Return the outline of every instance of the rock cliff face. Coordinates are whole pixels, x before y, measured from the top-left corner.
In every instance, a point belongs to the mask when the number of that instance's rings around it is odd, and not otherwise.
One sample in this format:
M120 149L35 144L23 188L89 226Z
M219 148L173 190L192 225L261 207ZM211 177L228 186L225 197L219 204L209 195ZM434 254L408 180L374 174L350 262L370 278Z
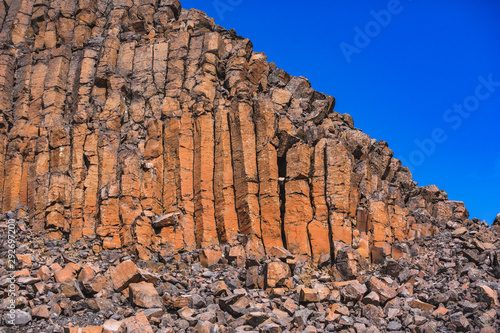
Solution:
M310 257L316 262L324 252L334 255L342 243L350 245L364 257L376 262L385 256L402 257L409 251L401 242L410 238L430 236L449 221L465 222L469 215L461 202L449 201L445 193L434 186L418 187L385 142L375 140L354 127L351 116L334 112L335 99L314 90L306 78L291 76L268 61L264 54L253 52L251 42L219 26L201 11L183 9L177 0L10 0L0 2L0 187L2 212L12 211L20 205L28 207L33 230L46 233L47 237L75 241L82 238L98 238L104 249L122 248L136 251L141 258L148 258L152 251L175 252L226 243L243 242L248 255L262 256L274 246L283 246L297 257Z

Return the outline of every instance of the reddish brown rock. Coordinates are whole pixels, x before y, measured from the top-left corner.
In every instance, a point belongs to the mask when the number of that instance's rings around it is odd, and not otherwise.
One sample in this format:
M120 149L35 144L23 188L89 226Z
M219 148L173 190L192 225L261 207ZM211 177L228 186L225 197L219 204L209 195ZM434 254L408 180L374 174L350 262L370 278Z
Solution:
M421 301L417 299L413 299L407 304L412 308L417 308L424 311L431 311L435 309L436 308L432 305Z
M24 255L20 254L18 254L16 255L18 262L19 268L29 268L33 265L32 264L31 254Z
M336 259L336 266L342 278L345 280L355 279L362 272L368 268L368 263L358 252L353 249L349 247L344 247L338 251Z
M139 313L132 317L127 318L122 321L122 327L124 327L125 328L127 333L153 333L153 330L146 316L141 312L139 312Z
M291 276L291 271L289 265L283 262L276 261L278 262L270 262L267 266L266 285L272 288L282 286L286 279Z
M302 303L318 302L320 300L319 297L317 290L310 288L302 288L300 291L299 301Z
M214 265L217 264L222 255L221 251L218 249L214 249L206 248L208 249L203 249L200 253L200 263L205 267L209 267Z
M371 277L367 284L369 290L378 294L380 298L380 300L383 304L389 300L394 299L397 295L397 291L391 287L381 280L375 277Z
M51 276L52 274L50 270L47 266L41 266L37 272L37 276L44 281L48 280Z
M32 316L36 318L40 318L47 319L50 317L50 312L48 306L44 305L42 305L35 307L32 311Z
M73 279L77 277L77 271L72 266L68 265L63 269L57 270L54 274L56 282L63 282L69 279Z
M497 292L493 290L489 287L485 285L480 285L479 287L482 298L493 308L497 308L500 307L500 305Z
M81 280L92 279L94 276L95 278L95 273L93 269L91 267L87 266L82 269L78 275L78 280L83 281Z
M162 302L161 298L158 294L153 284L149 283L143 281L139 283L131 283L129 286L130 298L133 303L138 306L145 308L162 308Z
M132 261L125 261L110 270L110 274L114 289L117 291L121 291L127 288L130 283L135 283L140 281L141 277L139 269Z
M131 252L144 260L150 260L160 250L172 254L225 243L235 244L242 233L247 259L260 260L275 246L282 246L300 259L311 257L316 263L323 253L335 254L344 245L351 245L365 260L380 263L388 257L400 258L410 255L397 247L404 240L435 235L440 224L451 222L465 225L469 215L463 203L449 200L445 192L435 186L417 187L409 171L397 160L386 142L373 140L355 127L351 116L334 111L335 99L314 90L306 78L291 76L271 63L263 53L253 51L251 42L219 27L201 11L182 9L179 1L119 1L108 6L98 1L66 1L54 3L25 0L0 2L1 43L5 46L0 54L0 190L2 214L24 206L36 232L45 231L46 238L67 240L72 243L94 238L102 251L118 249ZM493 250L494 243L482 241L482 251ZM55 277L61 281L73 275L66 270ZM23 266L29 267L28 257L18 257Z
M268 250L269 255L278 259L283 260L281 261L286 261L286 259L293 259L294 257L289 251L284 248L279 246L275 246Z
M292 147L287 154L287 176L289 179L285 184L286 202L284 218L284 227L287 249L292 253L296 255L310 255L310 246L307 227L313 218L313 208L312 210L309 194L309 184L306 179L309 173L310 167L310 150L307 145L302 144Z

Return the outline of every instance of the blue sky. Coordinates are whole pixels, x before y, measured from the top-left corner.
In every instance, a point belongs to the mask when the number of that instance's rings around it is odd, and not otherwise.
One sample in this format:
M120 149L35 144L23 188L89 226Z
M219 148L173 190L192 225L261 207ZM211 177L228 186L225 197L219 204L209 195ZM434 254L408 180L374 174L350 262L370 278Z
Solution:
M183 8L198 8L215 18L216 23L228 29L234 28L238 34L252 40L254 51L265 52L269 59L292 75L308 77L314 89L336 97L336 112L352 114L356 127L377 139L387 141L397 157L411 169L414 178L421 186L434 184L447 192L451 200L464 201L471 215L491 223L500 211L500 30L500 0L449 0L445 1L419 0L312 1L208 0L182 0Z

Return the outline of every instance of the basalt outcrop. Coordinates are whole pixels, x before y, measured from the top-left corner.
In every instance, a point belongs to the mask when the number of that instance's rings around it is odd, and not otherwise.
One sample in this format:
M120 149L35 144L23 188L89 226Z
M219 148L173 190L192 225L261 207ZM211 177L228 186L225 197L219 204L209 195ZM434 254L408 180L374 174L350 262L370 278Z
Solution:
M177 0L10 0L0 2L0 188L2 213L27 206L29 227L51 239L65 239L72 243L82 238L99 240L102 249L129 249L145 260L155 253L174 253L225 244L242 243L247 256L261 258L273 248L282 246L297 258L312 258L316 263L325 252L334 258L339 249L348 244L364 258L376 263L388 255L398 259L409 254L404 240L434 235L445 223L466 221L469 215L462 202L448 200L446 193L433 186L418 187L407 168L397 160L386 142L373 139L355 127L351 116L334 111L335 99L312 89L308 79L289 75L267 59L263 53L253 52L251 41L217 25L201 11L183 9Z

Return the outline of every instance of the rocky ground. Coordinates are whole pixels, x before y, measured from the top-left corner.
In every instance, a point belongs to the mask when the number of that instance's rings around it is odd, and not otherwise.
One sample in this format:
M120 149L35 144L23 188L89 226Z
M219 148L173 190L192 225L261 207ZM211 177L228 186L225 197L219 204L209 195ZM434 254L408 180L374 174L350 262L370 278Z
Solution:
M33 234L27 226L21 210L18 214L6 214L1 222L2 240L0 278L2 293L2 332L222 332L449 332L498 332L500 325L499 281L500 275L500 228L475 220L466 220L464 224L452 222L440 226L437 236L409 241L400 245L408 248L408 254L397 260L387 258L377 265L369 265L352 247L335 248L333 266L330 254L323 254L318 268L297 259L285 249L278 247L269 250L268 257L260 261L244 255L244 237L240 236L241 245L215 247L172 255L157 254L149 261L143 261L128 253L103 251L98 241L82 240L73 245L61 240L48 240L40 234ZM15 272L15 326L9 325L9 273L7 269L7 218L17 218L17 251L18 266Z

